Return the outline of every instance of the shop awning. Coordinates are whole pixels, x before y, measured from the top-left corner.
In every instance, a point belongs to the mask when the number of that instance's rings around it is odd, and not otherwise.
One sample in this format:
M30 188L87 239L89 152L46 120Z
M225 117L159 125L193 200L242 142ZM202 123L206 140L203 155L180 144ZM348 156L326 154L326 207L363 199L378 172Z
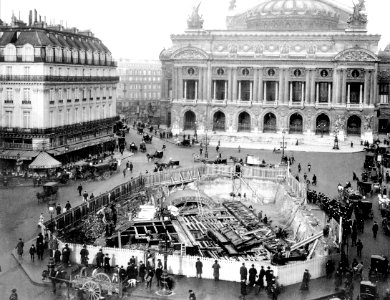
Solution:
M22 160L31 160L38 156L40 152L41 151L36 151L30 150L32 151L24 150L5 150L1 152L0 153L0 159L12 159L17 160L19 154L19 159Z
M35 159L29 166L30 169L50 169L54 168L62 166L61 165L61 163L49 155L48 153L44 152L40 152L38 156Z
M107 137L103 137L86 141L82 141L82 142L76 144L72 144L67 147L70 148L66 151L65 146L63 146L53 149L46 151L49 153L55 156L63 154L67 151L67 153L85 148L96 145L105 143L106 142L115 140L115 137L111 136L105 136Z

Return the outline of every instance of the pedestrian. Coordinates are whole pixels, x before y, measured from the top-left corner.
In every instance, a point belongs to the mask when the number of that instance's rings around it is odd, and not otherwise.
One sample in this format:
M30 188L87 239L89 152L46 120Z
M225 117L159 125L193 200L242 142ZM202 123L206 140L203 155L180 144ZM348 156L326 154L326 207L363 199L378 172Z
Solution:
M249 286L252 287L254 286L256 281L257 271L253 264L252 264L251 268L249 270Z
M191 290L189 290L189 300L196 300L196 296L194 292Z
M88 194L87 191L84 191L83 196L83 201L86 202L87 202L88 198Z
M139 271L139 275L141 279L142 282L146 281L145 280L146 271L146 267L144 263L141 261L140 260Z
M133 164L134 163L130 162L129 167L131 174L133 170Z
M269 291L271 286L273 276L273 272L268 265L266 272L265 270L265 277L267 284L267 291Z
M357 248L357 256L360 257L362 256L363 243L362 242L359 238L356 244Z
M82 196L82 192L83 188L81 184L79 184L79 187L78 185L77 189L79 193L79 196Z
M59 202L56 207L56 211L57 215L60 215L62 210L62 208Z
M155 269L151 268L150 269L147 276L146 281L146 287L150 289L151 289L153 277L154 277L154 270Z
M94 199L94 195L91 191L91 193L89 197L90 200Z
M104 271L105 273L109 273L110 271L111 266L110 265L110 259L109 254L105 254L104 261Z
M262 221L263 212L261 209L259 213L258 211L258 220L261 221Z
M216 149L217 154L219 152L219 148L220 148L217 144Z
M160 288L164 287L162 285L162 280L161 280L162 278L163 270L162 266L158 266L155 272L157 283L157 287L162 287Z
M214 271L213 272L214 279L215 281L219 281L219 275L220 265L219 265L217 260L215 260L215 262L212 267Z
M311 170L311 166L310 161L307 166L308 170L309 173Z
M37 256L38 260L43 260L44 249L44 245L43 242L38 242L36 249Z
M18 300L17 290L16 289L12 289L11 294L9 298L9 300Z
M70 250L67 243L66 245L65 243L65 247L62 250L62 261L65 266L68 265L70 265L70 260L69 262L70 254Z
M200 155L201 156L202 156L203 150L203 148L201 148L199 149Z
M55 253L54 251L54 260L55 264L59 264L61 261L61 251L59 249L56 249Z
M127 168L124 168L123 171L123 176L126 177L126 174Z
M376 221L374 221L374 223L372 227L372 230L374 239L376 239L377 234L379 227Z
M301 290L309 290L309 283L311 275L310 274L308 270L309 269L305 269L305 271L303 275L302 283L300 289Z
M351 148L353 148L353 143L352 140L350 146L351 144Z
M71 205L69 201L68 200L65 206L66 211L69 211L71 209Z
M32 244L29 250L30 257L32 262L36 261L35 260L35 257L36 249L34 244Z
M200 258L198 258L196 262L196 274L197 278L202 278L202 274L203 264L200 260Z
M43 213L41 213L39 219L38 223L38 227L41 228L42 227L44 222L44 218Z
M22 258L23 253L24 243L22 239L23 238L19 238L19 240L15 248L16 250L17 248L17 253L20 259L21 258Z
M298 170L299 174L301 170L301 165L302 164L298 163Z
M276 285L276 280L274 279L271 285L271 290L272 300L277 300L277 298L280 292L280 290L277 284Z
M247 277L248 272L246 266L245 268L245 263L242 263L242 266L240 268L240 279L245 281L246 283Z
M86 248L86 246L84 243L83 247L80 252L81 259L81 263L85 265L87 268L88 266L88 258L89 252Z
M165 151L166 150L166 146L167 145L163 144L162 149L162 151Z
M242 152L241 151L241 148L239 144L238 149L238 153Z
M97 268L101 268L103 265L104 259L104 255L102 251L102 249L100 249L98 253L96 255L96 260Z
M240 288L241 294L240 299L245 300L245 296L247 295L247 290L246 281L243 279L241 279L241 284Z
M266 273L265 269L264 271L264 266L261 266L261 270L260 268L258 279L256 283L258 287L258 292L257 290L256 296L259 292L260 294L261 289L265 288L264 287L264 277Z
M123 266L121 266L118 273L120 281L123 282L124 282L125 278L126 280L127 273Z

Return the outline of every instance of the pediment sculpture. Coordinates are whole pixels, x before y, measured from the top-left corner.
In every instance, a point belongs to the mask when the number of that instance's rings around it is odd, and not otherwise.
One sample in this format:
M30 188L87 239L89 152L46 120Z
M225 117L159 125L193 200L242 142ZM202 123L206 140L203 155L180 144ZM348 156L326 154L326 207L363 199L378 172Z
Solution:
M175 59L186 59L190 60L203 59L207 59L207 56L196 49L187 49L178 52L172 57Z
M364 49L357 50L359 49L350 49L342 52L338 54L335 58L335 60L342 61L364 61L368 62L372 61L373 62L379 60L375 56L375 55L363 50Z

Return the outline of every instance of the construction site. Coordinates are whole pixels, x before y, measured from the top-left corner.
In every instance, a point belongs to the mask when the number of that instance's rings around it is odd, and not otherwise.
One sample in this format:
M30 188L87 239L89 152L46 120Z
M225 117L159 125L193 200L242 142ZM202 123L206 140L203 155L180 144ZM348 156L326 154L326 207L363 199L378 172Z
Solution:
M175 256L243 262L264 263L271 265L285 265L300 261L307 261L316 257L326 257L330 249L335 246L335 237L332 233L324 237L323 232L326 219L323 212L310 209L306 204L304 187L293 178L286 167L269 168L244 167L240 165L228 166L211 165L177 172L157 175L153 178L144 178L143 189L134 197L129 197L117 203L118 221L114 230L108 232L101 229L94 240L89 240L89 245L97 249L101 247L119 248L131 251L144 251L150 253L165 253ZM83 227L78 226L58 238L64 243L82 244L86 241L69 240L69 236L82 236ZM104 221L98 214L105 214L104 208L92 215L98 223ZM92 222L94 228L99 227Z

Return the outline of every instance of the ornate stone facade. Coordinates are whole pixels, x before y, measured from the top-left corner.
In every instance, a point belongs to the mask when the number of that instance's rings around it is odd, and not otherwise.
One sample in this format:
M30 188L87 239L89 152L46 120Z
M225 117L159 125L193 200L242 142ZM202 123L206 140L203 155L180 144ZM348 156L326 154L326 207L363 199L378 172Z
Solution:
M162 102L170 103L173 133L196 130L200 134L208 130L219 136L239 136L248 135L260 138L269 133L279 133L283 130L295 135L310 136L317 134L332 136L336 132L341 139L345 136L359 136L364 140L376 130L376 112L378 105L378 73L380 61L377 55L380 36L367 34L366 30L352 30L348 23L353 16L353 12L321 0L269 0L244 13L227 18L228 30L223 31L201 30L196 32L190 31L172 36L172 48L162 51L160 56L165 72L162 88ZM290 7L297 6L295 10L291 9L288 16L298 22L301 8L307 11L301 30L284 31L280 28L270 27L275 22L283 18L283 13L272 14L272 7L278 10L282 7ZM318 30L323 25L313 26L307 24L317 21L316 9L321 8L321 16L327 19L327 30ZM262 30L253 24L268 24ZM191 77L188 72L191 68L194 72ZM384 69L383 77L389 77ZM262 14L264 9L268 9L266 15ZM284 2L282 6L277 2Z

